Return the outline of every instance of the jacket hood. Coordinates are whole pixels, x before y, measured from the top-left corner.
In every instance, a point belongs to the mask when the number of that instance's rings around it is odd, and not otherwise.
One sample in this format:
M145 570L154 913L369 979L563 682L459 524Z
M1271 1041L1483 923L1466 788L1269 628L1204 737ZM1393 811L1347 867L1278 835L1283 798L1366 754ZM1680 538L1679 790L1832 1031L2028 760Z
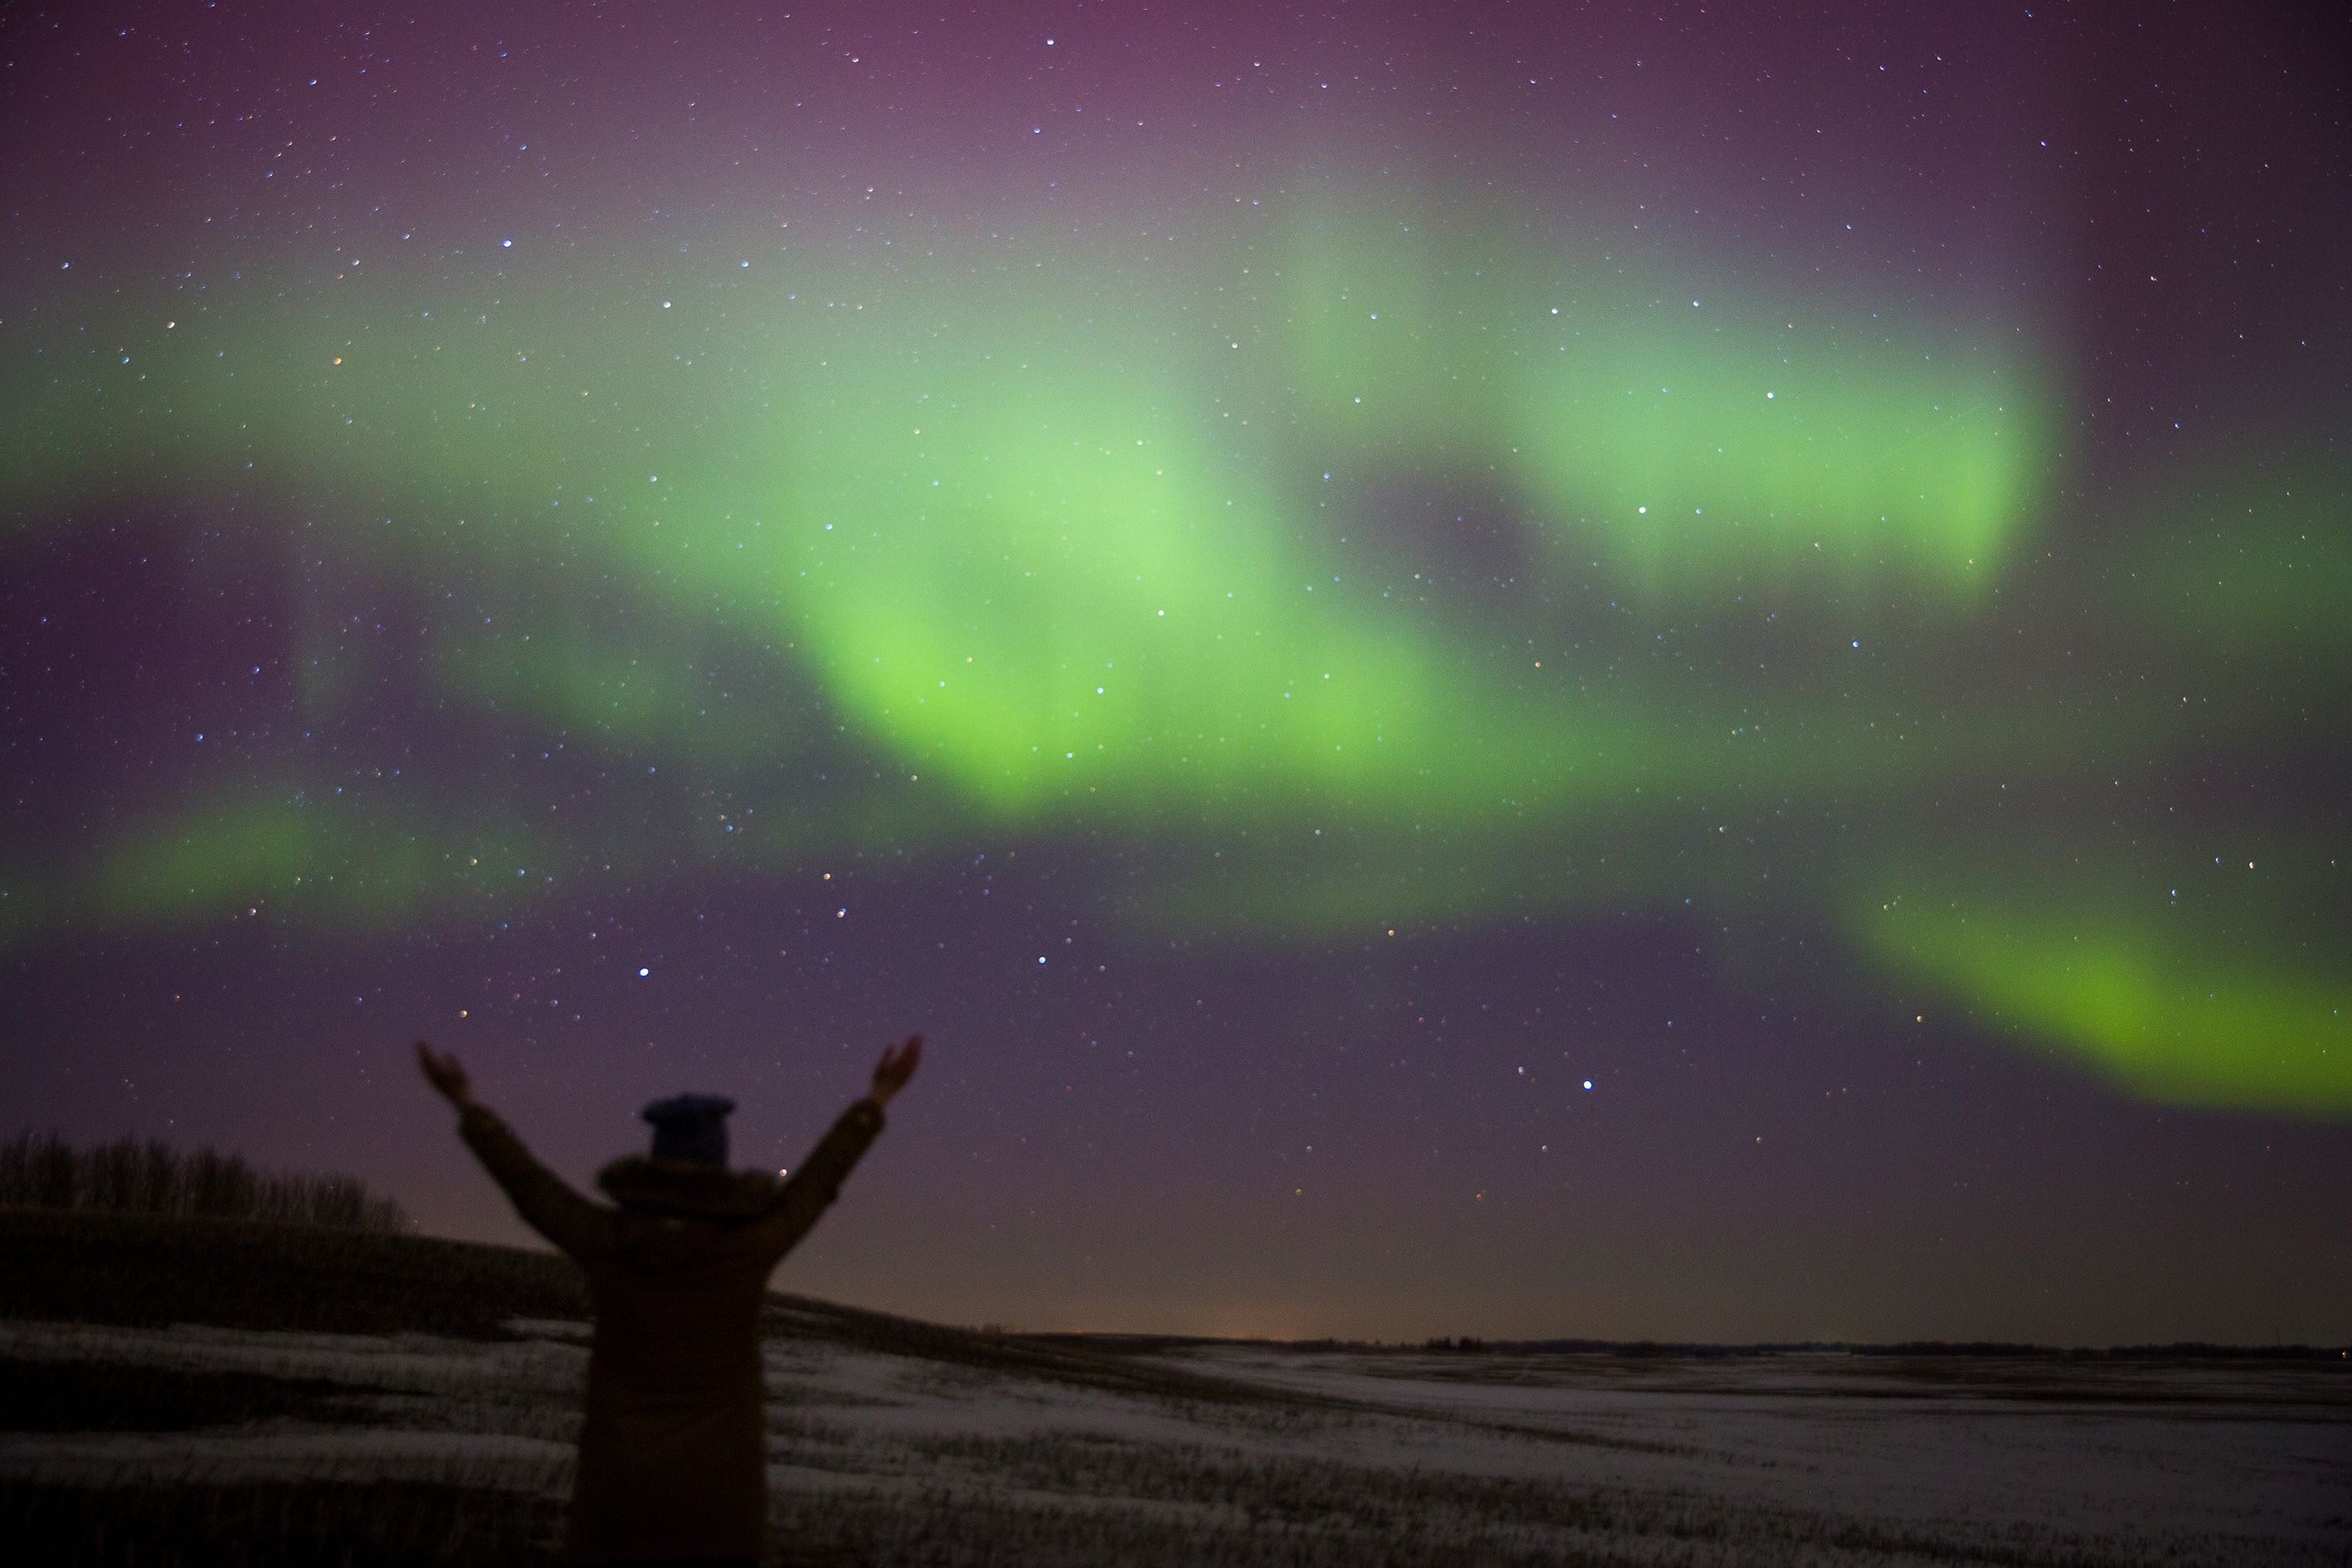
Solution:
M596 1175L597 1184L624 1211L728 1221L748 1220L767 1212L779 1199L782 1189L777 1177L761 1170L730 1171L698 1162L629 1155L608 1163Z

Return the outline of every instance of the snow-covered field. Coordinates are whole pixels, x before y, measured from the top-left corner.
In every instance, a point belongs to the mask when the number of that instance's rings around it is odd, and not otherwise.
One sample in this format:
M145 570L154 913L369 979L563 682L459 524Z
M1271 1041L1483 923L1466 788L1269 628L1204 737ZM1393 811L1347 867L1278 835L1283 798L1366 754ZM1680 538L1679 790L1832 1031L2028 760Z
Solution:
M1102 1563L2352 1563L2352 1369L2304 1363L2168 1363L1796 1354L1716 1358L1317 1350L1231 1342L1107 1345L1009 1359L908 1354L782 1331L768 1345L772 1481L783 1562ZM560 1497L585 1354L582 1324L529 1321L510 1342L105 1326L0 1321L0 1362L53 1379L151 1377L185 1399L235 1387L258 1416L141 1431L134 1417L0 1434L0 1480L52 1489L214 1486L258 1481L405 1481Z

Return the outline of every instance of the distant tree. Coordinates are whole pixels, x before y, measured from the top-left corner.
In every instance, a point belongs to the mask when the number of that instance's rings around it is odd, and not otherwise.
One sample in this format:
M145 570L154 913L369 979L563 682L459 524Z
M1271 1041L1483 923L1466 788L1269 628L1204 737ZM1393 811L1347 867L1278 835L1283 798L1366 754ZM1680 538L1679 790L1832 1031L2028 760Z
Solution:
M28 1131L0 1145L0 1205L106 1213L247 1219L380 1232L411 1229L410 1218L396 1200L373 1191L357 1177L257 1169L239 1155L222 1153L207 1146L185 1154L159 1141L125 1138L81 1151L52 1133L37 1135Z

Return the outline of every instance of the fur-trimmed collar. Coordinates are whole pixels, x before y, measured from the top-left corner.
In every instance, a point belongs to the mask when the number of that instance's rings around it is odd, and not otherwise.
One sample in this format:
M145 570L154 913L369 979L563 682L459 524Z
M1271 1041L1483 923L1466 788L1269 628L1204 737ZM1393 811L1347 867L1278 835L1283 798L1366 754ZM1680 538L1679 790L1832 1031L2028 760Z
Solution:
M766 1212L777 1200L782 1188L776 1177L758 1170L732 1171L703 1163L633 1155L609 1163L597 1173L596 1183L623 1210L724 1220L747 1220Z

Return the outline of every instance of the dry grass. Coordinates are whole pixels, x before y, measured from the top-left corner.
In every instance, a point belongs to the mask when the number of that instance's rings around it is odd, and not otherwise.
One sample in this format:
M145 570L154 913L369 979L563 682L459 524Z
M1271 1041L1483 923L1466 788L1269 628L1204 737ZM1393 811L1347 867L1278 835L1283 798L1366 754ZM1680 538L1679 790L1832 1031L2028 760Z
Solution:
M351 1419L358 1410L344 1388L322 1380L285 1378L252 1373L204 1371L97 1362L0 1359L0 1427L17 1432L163 1432L288 1418Z
M64 1487L0 1480L0 1534L12 1562L97 1568L274 1568L297 1563L324 1568L522 1568L552 1562L562 1505L553 1498L452 1485L345 1481L163 1486L132 1483L94 1487Z
M1116 1342L1099 1348L1074 1336L1024 1336L946 1326L776 1293L771 1297L763 1324L767 1336L842 1345L851 1349L1076 1387L1185 1404L1220 1405L1319 1404L1313 1396L1273 1393L1259 1385L1158 1364L1124 1352Z

